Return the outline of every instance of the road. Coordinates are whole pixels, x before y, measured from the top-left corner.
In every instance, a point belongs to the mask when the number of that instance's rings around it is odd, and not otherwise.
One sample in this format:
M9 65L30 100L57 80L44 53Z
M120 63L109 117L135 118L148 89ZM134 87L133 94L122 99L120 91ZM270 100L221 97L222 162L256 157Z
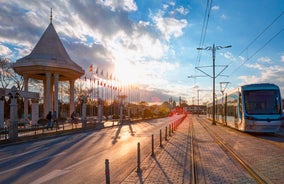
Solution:
M119 183L129 175L132 171L136 169L137 163L137 143L140 142L141 148L141 161L151 153L151 135L154 134L155 140L155 145L158 146L160 129L164 130L166 125L181 117L177 115L173 117L148 121L126 125L103 129L98 131L80 133L49 139L23 143L21 144L8 146L0 149L0 183L29 183L33 184L48 183L105 183L105 160L109 158L111 183Z

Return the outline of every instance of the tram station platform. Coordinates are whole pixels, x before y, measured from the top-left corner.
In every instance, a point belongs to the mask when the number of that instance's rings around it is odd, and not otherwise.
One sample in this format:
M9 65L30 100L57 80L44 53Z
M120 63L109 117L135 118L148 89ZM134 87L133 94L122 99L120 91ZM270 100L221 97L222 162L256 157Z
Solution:
M123 184L138 183L213 183L257 183L255 178L250 175L247 170L228 155L213 139L199 121L200 117L193 115L188 115L186 119L180 124L163 148L156 148L154 157L150 156L145 159L141 164L141 172L138 173L134 171L122 182ZM249 156L253 163L251 169L256 170L264 181L270 183L284 183L284 147L283 142L276 146L278 147L272 149L270 154L267 150L270 145L265 143L263 149L257 150L253 145L252 149L241 152L243 158ZM229 134L225 135L236 134L240 134L245 137L249 136L244 133L230 129L221 125L212 125L207 120L208 128L220 134L229 130ZM232 147L243 147L237 144L242 144L242 142L246 138L240 138L240 140L233 143ZM257 140L249 138L245 145L250 144ZM281 127L280 133L284 135L284 131ZM194 139L190 139L193 135Z

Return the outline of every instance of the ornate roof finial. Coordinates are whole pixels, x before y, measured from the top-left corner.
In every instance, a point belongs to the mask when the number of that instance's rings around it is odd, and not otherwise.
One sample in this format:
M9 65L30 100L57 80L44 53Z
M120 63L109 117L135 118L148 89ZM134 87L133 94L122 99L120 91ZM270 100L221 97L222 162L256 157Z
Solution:
M50 18L50 23L52 23L52 9L51 7Z

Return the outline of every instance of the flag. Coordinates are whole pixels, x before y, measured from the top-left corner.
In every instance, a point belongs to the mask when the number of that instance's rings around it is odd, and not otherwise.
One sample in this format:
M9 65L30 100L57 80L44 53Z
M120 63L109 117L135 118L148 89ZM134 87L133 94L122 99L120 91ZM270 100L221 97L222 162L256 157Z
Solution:
M101 75L103 75L103 70L102 68Z
M89 70L91 73L93 71L93 67L94 66L90 65Z

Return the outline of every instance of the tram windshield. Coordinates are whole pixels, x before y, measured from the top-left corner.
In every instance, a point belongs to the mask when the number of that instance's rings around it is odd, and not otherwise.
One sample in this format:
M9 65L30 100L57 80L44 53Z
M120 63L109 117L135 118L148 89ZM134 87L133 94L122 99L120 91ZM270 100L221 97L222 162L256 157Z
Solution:
M254 91L244 91L244 95L245 109L247 114L279 114L281 113L280 100L280 96L279 91L275 90L256 90Z

